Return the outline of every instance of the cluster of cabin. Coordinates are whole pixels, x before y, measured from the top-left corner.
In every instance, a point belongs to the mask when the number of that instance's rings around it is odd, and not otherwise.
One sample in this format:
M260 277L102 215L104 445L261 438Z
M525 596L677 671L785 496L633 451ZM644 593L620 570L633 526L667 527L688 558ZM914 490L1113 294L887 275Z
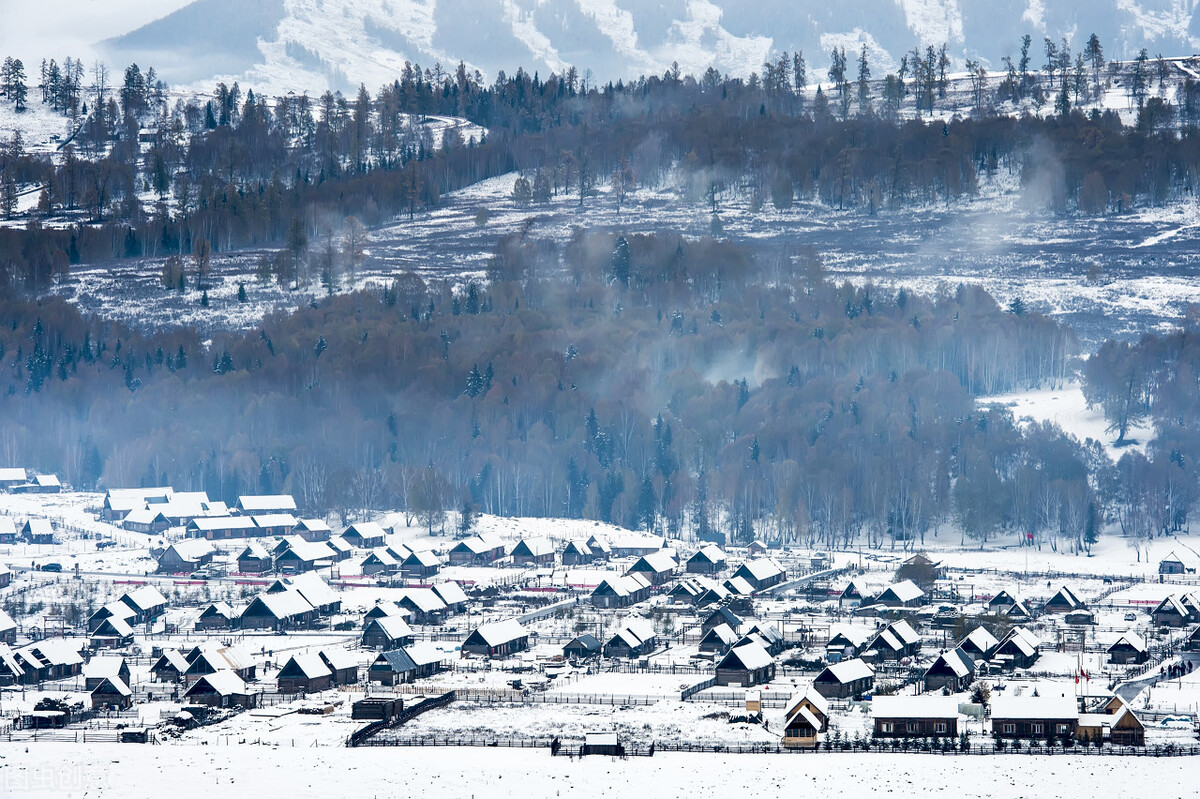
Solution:
M0 467L0 491L12 494L37 494L60 493L63 487L58 477L53 474L42 474L33 472L22 467Z

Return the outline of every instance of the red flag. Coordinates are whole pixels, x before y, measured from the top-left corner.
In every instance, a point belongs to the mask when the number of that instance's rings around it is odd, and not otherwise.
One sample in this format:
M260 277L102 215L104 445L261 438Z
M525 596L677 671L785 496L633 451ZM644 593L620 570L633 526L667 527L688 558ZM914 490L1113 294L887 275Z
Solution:
M1080 676L1077 674L1075 677L1075 682L1077 685L1080 681Z

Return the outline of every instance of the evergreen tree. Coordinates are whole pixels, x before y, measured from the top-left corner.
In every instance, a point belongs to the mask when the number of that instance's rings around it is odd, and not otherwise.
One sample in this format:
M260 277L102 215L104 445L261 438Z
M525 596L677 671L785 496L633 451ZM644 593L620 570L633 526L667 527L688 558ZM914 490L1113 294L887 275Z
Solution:
M619 235L614 246L611 261L611 269L613 278L624 286L629 286L631 263L629 245L627 240L623 235Z

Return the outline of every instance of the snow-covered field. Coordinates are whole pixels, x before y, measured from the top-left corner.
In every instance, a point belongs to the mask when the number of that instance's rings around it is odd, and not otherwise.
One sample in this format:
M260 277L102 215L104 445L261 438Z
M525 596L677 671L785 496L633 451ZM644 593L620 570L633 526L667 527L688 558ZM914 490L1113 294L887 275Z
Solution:
M487 797L494 799L564 796L589 798L638 796L679 797L777 796L813 793L853 798L882 796L1027 797L1074 799L1107 795L1118 785L1128 786L1134 795L1169 798L1192 795L1196 766L1193 758L1080 758L1009 756L959 758L930 755L835 754L785 756L660 754L651 759L553 758L544 750L426 748L417 750L373 749L342 750L251 746L149 747L101 744L87 747L48 743L35 746L0 744L0 787L10 796L63 799L86 796L116 796L133 799L204 795L362 797L380 796Z

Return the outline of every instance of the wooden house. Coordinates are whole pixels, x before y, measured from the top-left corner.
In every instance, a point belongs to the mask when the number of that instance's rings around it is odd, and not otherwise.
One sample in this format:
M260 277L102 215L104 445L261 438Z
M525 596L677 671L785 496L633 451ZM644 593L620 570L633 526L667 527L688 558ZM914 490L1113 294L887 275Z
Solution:
M81 673L84 661L80 653L82 643L80 639L48 638L13 651L15 661L21 668L20 680L25 684L34 684L46 681L58 680L76 676Z
M911 580L903 580L886 587L876 598L874 603L890 607L918 607L925 602L925 592Z
M1183 627L1193 620L1188 609L1184 604L1179 596L1169 595L1162 600L1150 613L1153 625L1160 627Z
M926 691L940 691L948 688L952 693L960 692L966 689L975 678L975 661L966 653L958 648L940 653L924 674L923 678Z
M153 621L165 614L167 601L158 588L152 585L144 585L122 595L118 600L126 605L134 612L130 624L142 624Z
M268 587L267 593L270 594L293 590L298 592L323 616L340 612L342 601L338 594L317 574L310 572L288 577L283 577L278 579Z
M594 560L609 560L613 555L612 548L606 539L592 534L586 542L586 545L591 552Z
M283 552L277 554L275 558L275 570L281 574L300 574L331 566L334 561L334 552L326 542L314 542L298 541L290 544Z
M722 624L729 626L735 633L741 630L743 619L736 614L727 607L719 607L705 617L701 624L701 629L702 633L706 633L713 628Z
M116 676L109 676L100 679L96 685L90 688L91 707L96 710L107 709L127 710L133 705L133 693L126 681Z
M401 572L407 579L425 579L437 575L441 568L442 564L441 558L431 550L426 549L410 551L401 564Z
M767 554L768 548L766 544L761 541L756 539L747 546L747 554L752 557L762 557Z
M994 696L991 701L991 726L993 735L1008 739L1045 739L1049 736L1059 739L1066 737L1074 738L1079 718L1079 708L1073 696Z
M383 650L390 650L406 646L412 643L414 639L413 632L404 619L398 616L389 616L373 619L368 622L362 636L361 643L364 648Z
M1128 631L1123 634L1112 644L1107 649L1110 664L1120 665L1143 664L1149 659L1149 651L1145 640L1140 636L1132 631Z
M722 686L736 685L746 687L768 683L775 678L776 667L773 659L766 649L755 643L747 643L731 648L717 664L715 676L716 684Z
M16 542L17 538L17 528L14 520L7 517L0 516L0 544L11 544ZM11 580L11 571L9 573Z
M130 669L125 657L118 655L95 655L84 665L82 671L85 681L85 689L90 690L96 687L104 679L108 677L119 677L127 686L131 681Z
M235 626L239 615L232 606L225 602L213 602L206 606L199 616L194 626L197 631L216 630L229 630Z
M872 597L871 593L864 584L856 580L852 580L846 586L839 595L838 600L839 608L849 608L858 607L868 602Z
M734 573L735 578L743 578L750 584L755 592L760 592L783 582L786 577L786 571L772 559L763 557L743 563Z
M205 642L194 647L185 654L188 666L183 675L184 681L190 684L202 676L222 671L231 671L243 681L255 680L257 665L251 656L238 646L223 646L214 642Z
M870 690L874 683L874 670L859 657L829 665L814 678L813 686L816 691L826 698L846 699L860 695Z
M134 631L128 620L120 618L114 616L101 621L89 635L90 645L94 648L116 648L132 645L134 636Z
M237 559L237 568L240 573L249 574L262 574L270 571L273 567L273 559L271 554L261 543L251 542L242 550Z
M1145 745L1145 727L1132 710L1120 697L1114 696L1099 708L1097 712L1079 714L1076 738L1081 741L1088 741L1098 744L1109 743L1116 746L1141 747Z
M135 509L129 512L121 522L121 527L127 531L148 534L162 533L172 526L169 518L156 508L147 507Z
M773 656L777 655L783 651L786 645L784 637L774 626L764 622L755 622L742 630L742 635L756 641L761 645Z
M612 555L616 557L635 557L651 554L665 548L667 543L664 537L633 532L614 533L608 537L606 544L611 548ZM593 539L589 539L590 546Z
M237 538L257 537L264 534L261 528L257 525L252 517L246 516L195 517L186 525L185 534L190 539L211 540L227 540Z
M552 541L547 538L522 538L513 548L511 555L514 564L526 566L552 566L555 562L555 547Z
M878 696L871 701L874 721L874 736L879 737L901 737L944 738L958 736L958 700L952 697L936 696Z
M818 692L810 687L785 715L785 727L781 744L788 749L815 749L819 742L819 734L827 731L829 710L828 700Z
M314 693L326 690L332 686L332 672L318 653L298 653L292 655L280 670L277 676L278 691L283 694Z
M368 676L369 681L390 685L408 683L431 676L444 668L445 654L431 642L420 642L403 648L380 653L370 665Z
M624 748L619 739L618 734L614 731L585 732L583 746L580 752L581 756L596 756L619 757L623 756L625 752Z
M104 620L111 618L118 618L128 622L134 618L136 612L123 602L118 600L109 603L99 608L88 617L86 625L89 632L94 632Z
M754 587L744 577L738 576L733 576L722 582L723 587L732 595L743 597L748 597L756 593Z
M991 598L987 603L987 608L989 615L1001 615L1005 613L1010 606L1022 601L1018 595L1006 589L1003 589Z
M441 623L448 611L447 605L433 589L427 588L412 588L403 590L397 603L401 608L409 612L409 619L415 624L432 624Z
M651 623L644 620L630 620L621 626L608 641L604 644L603 653L605 657L632 659L644 657L654 650L657 645L657 635Z
M353 546L340 536L333 536L323 542L330 548L333 563L342 562L348 560L353 556L354 550Z
M385 546L386 542L386 531L376 522L360 522L349 526L342 532L341 537L357 549L373 549Z
M482 534L467 538L459 542L449 551L448 556L449 564L457 566L483 566L490 565L505 557L505 548L502 540L493 534Z
M708 545L703 547L689 558L686 563L686 572L693 574L715 575L725 570L727 566L727 556L717 545Z
M670 552L665 550L658 550L649 554L643 555L629 568L627 575L639 574L646 578L651 585L662 585L673 577L678 567L678 563Z
M214 548L208 541L201 539L188 539L173 543L164 550L158 557L158 573L190 573L211 562L215 554Z
M47 545L55 543L53 524L49 519L28 519L20 529L19 536L26 543L38 545Z
M181 681L189 665L183 653L177 650L168 649L163 651L162 655L157 659L151 667L151 674L154 679L160 682L176 683Z
M895 661L914 656L919 652L921 644L920 636L906 620L900 620L889 624L877 634L868 645L862 656L866 659L876 661Z
M834 663L859 657L867 648L867 644L871 639L871 635L865 630L847 627L831 628L831 636L826 645L826 662Z
M732 595L727 588L720 584L712 583L695 599L694 603L697 608L701 608L716 604L721 604L727 602Z
M1019 622L1027 621L1033 619L1033 614L1027 602L1023 601L1018 601L1004 608L1002 615Z
M1160 561L1158 571L1160 575L1181 575L1190 572L1195 572L1195 568L1188 568L1184 561L1173 551Z
M282 536L291 535L298 521L291 513L274 513L270 514L257 514L250 517L256 527L255 536ZM305 543L320 543L318 542L310 542L305 539Z
M238 626L243 629L272 629L276 631L309 627L315 622L319 615L317 610L297 591L291 590L282 592L258 594L247 606L239 618Z
M1064 585L1045 603L1043 610L1046 613L1065 613L1087 607L1076 595L1070 588Z
M606 578L593 590L590 599L593 606L599 608L626 608L643 601L649 598L651 587L649 579L641 573L634 573L623 576Z
M726 624L720 624L706 631L699 642L699 652L722 654L729 650L739 640L739 636Z
M561 555L561 561L564 566L569 566L588 565L599 558L586 543L581 541L569 541L566 545Z
M26 471L23 467L0 467L0 491L9 491L13 488L28 482L28 475Z
M463 654L476 654L491 657L506 657L529 648L529 633L519 622L514 619L482 624L467 636L461 647Z
M331 673L331 681L333 686L350 685L358 684L359 679L359 662L355 655L345 649L337 648L327 648L319 651L318 655L329 669Z
M383 546L372 550L362 561L360 570L363 575L392 575L398 573L402 563L395 558Z
M671 604L678 604L695 605L699 598L704 595L706 591L714 585L707 577L688 577L677 582L667 594L668 600Z
M332 536L332 531L329 525L321 519L301 519L297 521L292 532L308 542L328 541Z
M223 670L201 676L185 691L185 699L191 703L223 708L238 707L250 709L258 706L259 694L253 692L237 674L229 670Z
M998 665L1004 670L1009 670L1017 668L1028 668L1038 659L1040 652L1040 641L1031 633L1023 627L1016 627L1009 632L994 651L990 660Z
M565 659L578 661L598 657L602 654L603 647L599 640L589 634L582 634L573 639L563 647L563 655Z

